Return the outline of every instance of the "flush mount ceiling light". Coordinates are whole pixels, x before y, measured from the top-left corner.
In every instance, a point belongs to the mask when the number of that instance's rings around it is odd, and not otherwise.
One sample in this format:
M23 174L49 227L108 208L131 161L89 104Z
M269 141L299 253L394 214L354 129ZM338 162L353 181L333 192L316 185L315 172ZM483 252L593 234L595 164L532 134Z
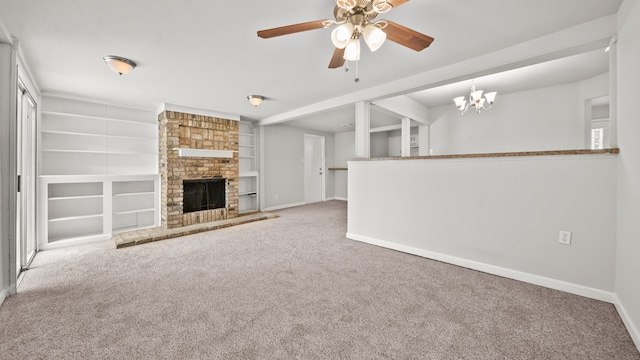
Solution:
M136 63L126 58L118 56L108 55L110 56L104 56L103 59L110 69L115 72L121 75L130 73L133 69L137 66Z
M457 97L453 99L456 106L463 116L468 110L470 106L475 108L475 109L478 114L483 110L487 110L491 108L497 94L496 92L490 92L483 95L483 90L477 90L472 80L471 90L468 103L464 96Z
M362 37L371 51L377 51L387 39L416 51L421 51L430 45L434 40L433 38L388 20L373 21L379 14L384 13L405 3L410 0L335 0L334 15L335 20L320 20L258 31L258 36L262 38L269 38L301 32L310 30L338 26L331 32L331 39L335 48L334 53L330 61L329 68L338 68L343 66L346 61L358 61L360 57L360 38Z
M252 106L257 107L261 105L265 98L264 96L258 95L248 95L247 98L249 102Z

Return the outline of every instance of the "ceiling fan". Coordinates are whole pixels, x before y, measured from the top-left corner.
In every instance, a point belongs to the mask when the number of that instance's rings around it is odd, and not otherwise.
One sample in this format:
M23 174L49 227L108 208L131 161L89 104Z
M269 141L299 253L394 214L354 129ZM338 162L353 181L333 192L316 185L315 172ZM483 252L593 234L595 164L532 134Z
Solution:
M388 20L373 21L379 14L384 13L409 1L410 0L335 0L334 16L335 20L319 20L258 31L257 35L262 38L269 38L322 28L328 28L337 25L331 34L331 40L336 48L329 64L329 68L338 68L343 66L346 61L358 61L360 57L360 37L362 37L372 52L380 48L387 38L392 41L416 51L420 51L428 47L434 40L433 38Z

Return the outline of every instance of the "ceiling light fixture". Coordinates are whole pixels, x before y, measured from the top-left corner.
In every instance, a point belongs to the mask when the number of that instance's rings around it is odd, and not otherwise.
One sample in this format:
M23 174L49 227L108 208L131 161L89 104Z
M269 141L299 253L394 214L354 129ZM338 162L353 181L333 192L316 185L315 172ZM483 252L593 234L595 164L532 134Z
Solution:
M472 80L471 90L468 103L464 96L457 97L453 99L456 106L462 115L465 115L468 110L470 106L475 108L475 109L478 114L483 110L487 110L491 108L493 103L494 103L497 92L490 92L483 95L483 90L476 90L475 85Z
M252 106L257 107L261 105L265 98L264 96L258 95L248 95L247 98L249 102Z
M392 5L385 0L378 0L372 1L365 7L358 6L358 1L354 0L336 0L337 7L346 12L342 15L345 19L336 23L340 25L333 30L331 34L331 39L334 46L339 49L345 49L343 58L348 61L358 61L360 58L360 44L359 40L362 36L366 44L372 52L376 51L382 46L388 36L383 30L389 23L385 21L381 21L374 23L370 21L380 13L385 12L391 9ZM337 22L329 21L325 26L330 26Z
M121 75L130 73L137 65L136 63L126 58L118 56L108 55L110 56L104 56L103 59L110 69L115 72Z

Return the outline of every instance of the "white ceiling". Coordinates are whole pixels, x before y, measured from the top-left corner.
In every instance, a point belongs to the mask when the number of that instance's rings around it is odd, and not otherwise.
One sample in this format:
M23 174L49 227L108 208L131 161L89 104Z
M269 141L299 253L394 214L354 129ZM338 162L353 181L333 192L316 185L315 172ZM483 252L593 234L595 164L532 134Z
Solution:
M617 12L622 0L540 0L534 1L490 0L479 3L474 0L413 0L378 18L394 21L435 38L432 46L419 53L389 41L377 52L371 53L364 46L359 68L360 83L353 82L355 68L348 71L326 68L333 51L328 28L268 39L257 38L256 31L295 23L332 18L334 0L278 0L274 1L246 0L231 1L187 0L158 1L136 0L87 1L83 0L0 0L0 41L17 38L26 63L43 93L73 96L133 107L155 110L165 103L238 115L247 120L260 120L389 83L497 51ZM483 88L505 93L576 80L580 77L606 72L606 58L600 53L592 52L509 74L476 80ZM332 119L332 128L320 126L324 131L339 132L348 129L338 124L353 123L353 108L345 106L296 120L290 124L309 127ZM411 93L412 98L430 107L449 103L453 94L469 92L467 82ZM104 55L120 55L131 59L139 64L131 74L120 77L109 70L102 60ZM255 108L247 104L246 95L262 94L268 98L261 107ZM375 111L372 115L373 126L395 121L387 115Z

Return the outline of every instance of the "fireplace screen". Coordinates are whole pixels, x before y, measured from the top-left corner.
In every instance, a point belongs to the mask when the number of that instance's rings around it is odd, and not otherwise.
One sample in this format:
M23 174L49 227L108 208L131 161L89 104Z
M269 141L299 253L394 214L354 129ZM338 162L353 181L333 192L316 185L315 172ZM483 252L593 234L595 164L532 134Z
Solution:
M183 213L223 208L226 208L226 179L218 178L213 179L189 180L183 180Z

